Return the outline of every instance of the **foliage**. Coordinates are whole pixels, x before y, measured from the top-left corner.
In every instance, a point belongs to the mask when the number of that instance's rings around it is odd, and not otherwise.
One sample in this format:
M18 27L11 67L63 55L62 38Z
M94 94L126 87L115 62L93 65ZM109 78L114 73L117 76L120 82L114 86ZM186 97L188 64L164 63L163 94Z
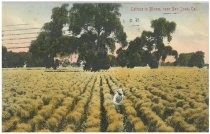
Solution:
M80 41L78 50L79 52L80 59L85 60L86 64L84 68L85 70L89 70L96 71L102 69L108 69L110 66L110 60L107 54L109 50L112 54L114 52L115 48L115 42L121 43L123 47L127 45L126 39L126 35L121 24L120 19L120 15L119 10L120 4L96 3L94 4L73 4L73 6L70 10L70 21L69 30L76 36L80 35L79 41Z
M195 66L201 68L204 66L204 52L200 51L198 51L194 53L191 58L188 64L190 67Z
M70 42L71 47L74 42L75 44L75 38L63 37L62 32L62 30L64 26L68 21L68 9L67 11L68 4L64 4L60 7L56 7L52 9L51 21L47 23L46 22L42 28L42 32L40 32L36 40L32 41L31 45L29 49L30 55L29 62L29 66L33 67L42 66L46 67L47 68L54 67L52 68L56 69L58 65L56 60L54 63L54 59L58 53L64 54L73 52L71 51L66 42Z
M10 51L8 52L6 47L2 46L2 67L5 68L11 68L18 67L22 67L26 64L28 57L28 53L26 52L14 52Z
M188 66L189 64L189 62L193 54L194 53L181 53L181 55L180 53L177 61L178 63L177 64L181 66Z
M141 37L136 37L133 41L129 42L129 46L127 50L125 51L119 51L119 54L118 61L120 61L120 65L123 66L127 65L127 66L132 68L136 66L144 66L148 64L151 68L158 68L159 63L160 59L164 62L167 56L167 55L171 55L175 56L176 59L177 57L177 51L173 50L171 46L165 46L163 40L165 37L169 43L172 39L172 35L171 34L175 31L176 25L176 23L167 21L165 18L158 18L160 19L152 20L151 22L151 26L154 30L153 32L149 31L143 31L141 35Z
M200 51L196 51L198 52L188 53L181 53L178 58L177 60L177 64L181 66L187 66L191 67L195 66L200 68L204 67L204 52Z
M58 65L54 62L54 58L58 55L68 55L74 53L79 54L79 59L86 62L84 69L89 70L96 71L102 69L109 69L111 60L108 55L108 51L113 53L115 49L115 42L120 43L123 47L127 45L126 38L126 34L123 30L123 26L122 26L120 21L119 4L97 3L92 4L73 4L73 6L69 11L67 8L69 4L64 4L60 7L53 8L50 22L45 23L42 29L43 30L39 35L36 40L31 43L29 64L31 66L44 66L48 68L52 67L56 69ZM69 31L72 36L64 36L62 32L64 25L69 27Z

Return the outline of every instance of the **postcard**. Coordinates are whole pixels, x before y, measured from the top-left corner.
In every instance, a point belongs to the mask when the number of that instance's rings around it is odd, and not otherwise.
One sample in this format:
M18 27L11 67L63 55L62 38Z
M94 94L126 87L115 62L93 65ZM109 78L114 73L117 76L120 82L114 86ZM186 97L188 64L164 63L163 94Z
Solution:
M145 2L94 2L50 1L34 2L30 1L12 2L2 1L2 132L209 132L209 51L209 2L199 1Z

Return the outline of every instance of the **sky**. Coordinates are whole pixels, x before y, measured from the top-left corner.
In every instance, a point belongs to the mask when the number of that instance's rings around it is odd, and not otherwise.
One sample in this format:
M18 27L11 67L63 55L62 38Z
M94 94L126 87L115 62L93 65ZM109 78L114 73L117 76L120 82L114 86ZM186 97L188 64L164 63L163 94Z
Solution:
M150 22L161 17L165 17L169 21L174 21L176 24L176 31L172 34L173 38L169 44L166 40L165 43L166 45L170 45L176 50L180 53L185 53L199 51L199 50L205 52L205 62L208 63L209 59L208 45L209 43L209 14L208 3L202 2L160 2L143 2L139 3L122 3L120 10L121 15L120 19L126 33L128 41L132 40L140 36L143 30L152 31L151 24ZM21 47L29 46L31 41L35 39L40 31L43 24L51 20L51 12L53 7L60 6L64 3L61 2L46 2L2 2L2 24L3 44L8 48L13 51L27 51L29 48L16 48ZM68 3L70 4L69 9L72 5L72 3ZM173 59L168 58L169 61ZM117 44L117 49L119 46Z

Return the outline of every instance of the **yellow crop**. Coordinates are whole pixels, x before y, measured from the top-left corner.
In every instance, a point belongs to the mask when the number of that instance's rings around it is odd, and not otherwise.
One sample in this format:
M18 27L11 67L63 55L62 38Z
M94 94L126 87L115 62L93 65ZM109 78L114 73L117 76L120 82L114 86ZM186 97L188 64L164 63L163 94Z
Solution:
M142 67L130 69L116 67L105 71L97 72L77 71L69 69L65 69L62 71L47 71L44 69L17 69L3 69L2 107L2 132L50 132L48 131L58 132L62 131L67 132L99 132L103 131L110 132L125 132L129 131L138 132L190 132L209 132L208 108L209 106L208 73L208 69L202 69L183 67L161 67L157 69L151 69ZM113 102L114 91L118 88L122 88L124 95L121 106L115 106Z

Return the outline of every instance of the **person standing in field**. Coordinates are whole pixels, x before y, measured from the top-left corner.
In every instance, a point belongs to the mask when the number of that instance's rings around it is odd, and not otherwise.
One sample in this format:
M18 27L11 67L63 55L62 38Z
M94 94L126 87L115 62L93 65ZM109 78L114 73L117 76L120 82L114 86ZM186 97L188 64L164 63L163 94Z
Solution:
M127 119L127 114L125 113L125 109L123 103L123 96L124 96L122 88L119 88L115 90L114 93L113 101L115 105L115 107L118 113L122 114L124 117L123 122L124 128L124 132L130 132L134 131L132 129L132 125L128 118Z
M115 90L114 93L113 102L115 105L115 107L118 113L119 112L121 111L121 107L123 99L123 95L124 97L122 88L119 88Z

